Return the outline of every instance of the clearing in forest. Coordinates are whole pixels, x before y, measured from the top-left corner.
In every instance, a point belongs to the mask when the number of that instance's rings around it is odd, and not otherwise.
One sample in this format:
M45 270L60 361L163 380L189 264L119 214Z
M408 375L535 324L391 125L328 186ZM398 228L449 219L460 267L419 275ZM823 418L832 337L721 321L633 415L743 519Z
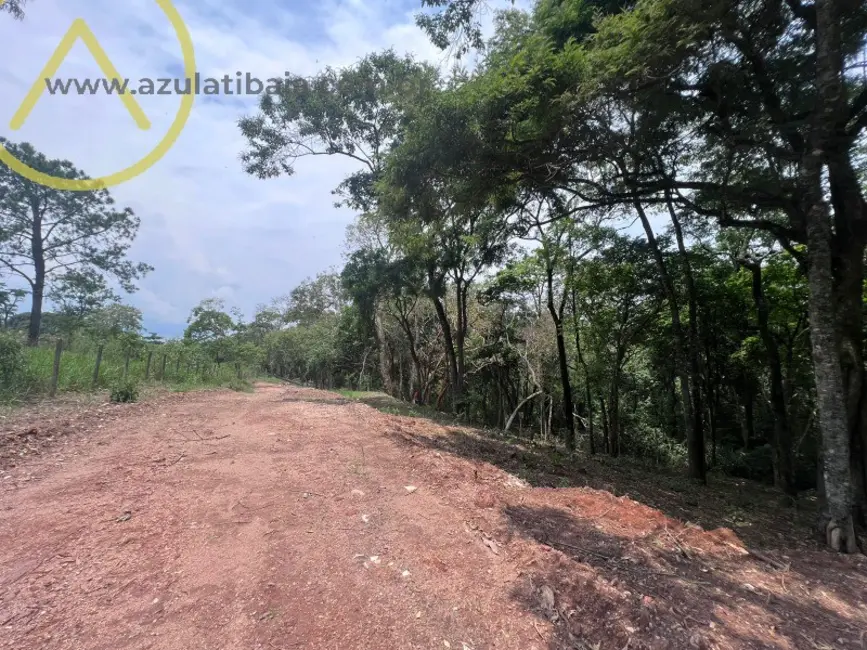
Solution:
M718 479L712 489L690 487L681 479L619 463L561 459L534 446L515 444L471 430L385 413L328 392L261 384L254 393L206 392L162 397L140 404L22 412L4 420L0 452L0 647L24 649L356 649L449 648L453 649L848 648L867 648L867 564L863 557L839 557L818 549L807 537L808 513L779 507L763 487Z

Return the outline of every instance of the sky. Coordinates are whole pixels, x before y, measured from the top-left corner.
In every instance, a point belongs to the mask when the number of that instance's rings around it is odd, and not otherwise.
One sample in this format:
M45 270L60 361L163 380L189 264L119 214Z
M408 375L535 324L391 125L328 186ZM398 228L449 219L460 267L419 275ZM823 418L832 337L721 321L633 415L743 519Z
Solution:
M139 176L110 190L120 206L130 206L141 219L141 227L129 257L156 267L124 301L142 310L146 328L165 336L181 335L191 308L204 298L218 297L252 315L256 305L285 294L306 278L342 265L344 233L355 214L335 206L332 191L355 166L334 156L300 160L294 176L259 181L245 173L238 158L246 145L236 125L239 118L256 112L257 97L197 97L191 116L177 142L159 163ZM113 173L138 161L162 138L175 116L181 100L176 96L137 96L137 100L153 125L147 132L139 129L117 96L43 95L21 129L12 131L8 122L75 18L84 19L123 78L177 77L182 69L181 51L170 24L154 0L30 0L23 23L0 13L0 42L5 46L0 71L0 134L16 142L29 141L49 157L69 159L93 177ZM256 0L178 0L175 5L192 36L199 72L204 77L248 72L263 79L289 73L311 75L324 68L350 65L368 53L389 48L441 66L449 63L413 23L419 0ZM78 42L60 68L57 77L102 77L101 71L85 46Z

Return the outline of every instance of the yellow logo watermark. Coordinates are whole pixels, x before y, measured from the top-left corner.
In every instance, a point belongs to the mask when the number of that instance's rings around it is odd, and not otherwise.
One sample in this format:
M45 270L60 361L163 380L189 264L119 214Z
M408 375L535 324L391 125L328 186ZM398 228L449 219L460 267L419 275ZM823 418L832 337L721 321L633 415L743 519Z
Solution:
M182 95L181 103L175 118L168 131L160 141L148 154L132 165L115 173L98 178L85 180L56 177L39 171L17 159L4 147L0 144L0 160L12 169L31 181L56 189L74 191L88 191L117 185L138 176L159 161L175 143L190 116L194 100L194 93ZM22 126L45 90L45 80L55 75L77 40L81 39L92 55L107 79L121 80L120 75L92 31L83 19L77 19L67 32L34 83L10 122L10 129L17 130ZM194 47L185 24L170 0L155 0L173 27L182 51L185 77L192 79L196 76ZM145 130L150 129L150 122L133 96L123 92L119 97L139 128ZM6 0L0 0L1 8Z

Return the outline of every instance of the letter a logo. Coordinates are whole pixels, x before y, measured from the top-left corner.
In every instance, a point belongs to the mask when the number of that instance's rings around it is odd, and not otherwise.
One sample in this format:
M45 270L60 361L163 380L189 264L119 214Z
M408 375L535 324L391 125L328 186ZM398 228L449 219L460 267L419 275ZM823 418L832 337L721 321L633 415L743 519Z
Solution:
M43 93L47 90L46 85L54 76L78 39L82 40L99 66L106 80L124 84L123 80L93 33L84 20L79 18L74 21L34 83L10 122L10 128L14 130L21 128ZM119 92L120 99L139 128L143 130L149 129L151 124L134 97L124 89ZM1 7L5 0L0 0Z

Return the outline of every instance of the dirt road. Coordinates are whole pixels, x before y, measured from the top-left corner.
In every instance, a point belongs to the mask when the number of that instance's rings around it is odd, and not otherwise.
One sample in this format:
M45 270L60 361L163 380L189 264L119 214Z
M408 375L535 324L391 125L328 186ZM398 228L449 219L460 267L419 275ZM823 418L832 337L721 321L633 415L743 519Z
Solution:
M104 408L80 421L73 436L0 473L0 647L26 649L335 649L451 648L455 650L577 648L799 648L828 639L837 647L858 648L867 619L864 563L811 554L802 565L822 561L821 574L849 576L829 587L816 584L807 571L780 570L742 556L737 536L724 530L706 533L631 500L595 490L535 488L490 463L456 452L446 437L465 434L424 421L398 417L318 391L261 384L254 394L219 392L173 396L140 405Z

